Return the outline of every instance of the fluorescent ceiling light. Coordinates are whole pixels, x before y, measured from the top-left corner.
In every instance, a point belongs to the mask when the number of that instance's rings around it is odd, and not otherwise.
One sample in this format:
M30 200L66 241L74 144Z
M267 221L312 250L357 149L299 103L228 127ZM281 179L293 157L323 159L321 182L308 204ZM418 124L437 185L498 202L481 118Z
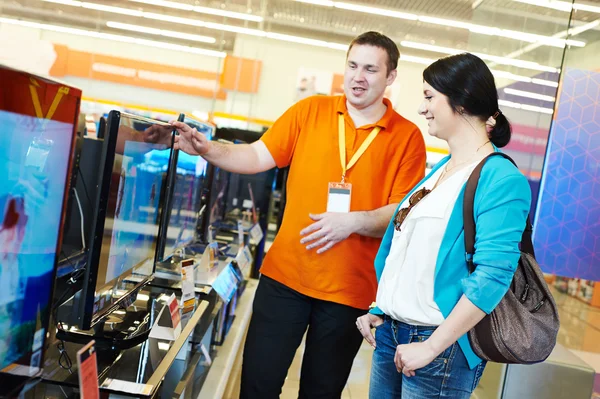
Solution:
M553 114L553 109L549 108L533 106L525 104L517 103L509 101L503 100L498 100L499 105L512 108L521 109L523 110L535 112L547 114Z
M400 56L400 61L403 61L417 63L427 65L429 65L436 61L435 59L431 59L413 56L402 54Z
M468 30L475 33L509 38L512 39L562 48L566 45L581 47L585 47L585 42L574 40L566 40L549 36L540 35L517 31L508 30L484 25L479 25L467 22L406 13L392 10L336 1L302 0L294 0L297 2L355 11L369 14L385 16L408 20L417 20L422 22Z
M503 78L511 80L518 81L546 86L551 87L558 87L558 83L554 81L539 79L525 76L517 75L506 71L492 70L491 71L494 76L498 78Z
M159 6L186 11L193 11L198 13L225 17L256 22L263 22L263 17L245 13L241 13L212 8L197 6L170 1L160 0L129 0L129 1L151 5Z
M540 79L534 78L530 81L535 84L543 85L551 87L558 87L558 82Z
M535 62L519 60L480 53L472 52L472 54L476 55L482 59L495 62L498 64L514 66L533 70L558 73L560 70L554 67L541 65ZM466 52L465 50L456 49L408 41L403 41L399 44L403 47L405 47L434 52L445 54L458 54Z
M65 5L79 7L101 11L126 15L140 17L143 13L140 11L136 10L117 7L109 6L101 4L85 2L73 0L43 0L41 1L52 3Z
M518 90L510 88L504 88L503 90L506 94L523 97L539 100L551 102L555 102L555 97L526 91Z
M148 19L166 22L171 22L177 24L182 24L191 26L243 34L274 39L283 41L292 42L316 46L347 51L348 45L307 38L264 31L263 30L239 27L235 26L209 22L193 19L173 16L162 14L146 12L140 12L139 16ZM49 2L75 6L80 6L81 2L68 0L42 0ZM121 13L119 10L109 12ZM161 31L162 32L171 32L169 31Z
M97 38L152 47L172 50L221 58L226 58L226 53L217 51L192 47L169 43L155 41L105 33L53 25L26 21L0 17L0 22L9 24L22 26L39 29L43 29L51 31L71 34L80 36L84 36Z
M198 35L179 32L159 29L141 26L137 25L125 24L117 22L112 21L108 21L106 25L111 28L119 29L137 32L182 39L206 43L216 43L216 38Z
M596 20L589 23L580 26L575 28L571 28L567 30L568 35L572 36L577 35L588 30L592 29L596 27L600 24L600 20Z
M563 1L551 0L553 1L545 0L512 0L521 3L537 6L549 8L560 11L569 12L573 9L595 13L600 13L600 7L596 6L589 5L577 3L572 4L571 2Z
M416 14L405 13L387 9L382 9L373 7L347 3L339 2L334 2L334 7L336 8L354 11L371 14L385 16L402 19L409 20L416 20L419 18Z

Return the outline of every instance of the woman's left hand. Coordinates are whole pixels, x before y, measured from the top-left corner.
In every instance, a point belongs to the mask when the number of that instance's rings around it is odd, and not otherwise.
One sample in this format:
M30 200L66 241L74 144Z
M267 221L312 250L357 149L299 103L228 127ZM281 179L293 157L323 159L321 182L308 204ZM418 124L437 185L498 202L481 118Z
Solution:
M411 377L415 375L415 371L426 366L430 363L437 357L438 353L425 341L402 345L398 345L395 353L394 362L399 373L402 372L407 377Z

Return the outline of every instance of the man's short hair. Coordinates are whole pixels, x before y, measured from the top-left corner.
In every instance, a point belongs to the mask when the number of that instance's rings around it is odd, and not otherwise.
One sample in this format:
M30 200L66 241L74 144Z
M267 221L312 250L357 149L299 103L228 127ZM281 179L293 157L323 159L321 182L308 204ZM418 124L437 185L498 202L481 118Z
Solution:
M368 45L380 48L386 51L388 56L387 65L387 74L396 69L400 55L399 49L392 39L378 32L370 31L357 36L349 45L347 56L348 57L350 51L354 45Z

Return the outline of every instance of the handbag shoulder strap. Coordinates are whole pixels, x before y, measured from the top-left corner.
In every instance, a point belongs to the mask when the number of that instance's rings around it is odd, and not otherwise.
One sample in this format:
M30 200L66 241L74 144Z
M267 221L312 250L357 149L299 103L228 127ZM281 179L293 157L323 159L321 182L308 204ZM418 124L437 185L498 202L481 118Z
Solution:
M476 226L474 216L474 200L481 172L487 160L494 156L501 156L510 161L516 166L516 164L512 158L505 154L500 152L495 152L490 154L477 165L468 179L465 190L463 206L463 219L464 223L466 259L470 274L476 269L473 260L475 250ZM535 258L535 255L532 240L532 226L528 215L526 222L526 226L521 239L521 251L527 253Z

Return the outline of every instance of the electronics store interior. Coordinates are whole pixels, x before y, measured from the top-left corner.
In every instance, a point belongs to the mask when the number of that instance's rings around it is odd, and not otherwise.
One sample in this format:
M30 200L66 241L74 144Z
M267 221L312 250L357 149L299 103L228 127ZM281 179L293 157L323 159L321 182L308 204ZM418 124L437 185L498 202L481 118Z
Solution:
M280 220L281 183L286 171L274 170L254 175L237 175L209 165L202 157L193 157L172 148L176 131L169 123L112 109L92 123L80 111L82 91L68 85L10 68L0 67L0 80L4 85L0 99L0 121L9 134L1 134L0 165L4 181L0 190L0 209L5 211L0 233L2 265L0 299L0 397L78 397L81 380L96 375L101 394L113 397L201 397L212 397L222 380L217 377L233 362L243 341L242 326L247 325L267 235L273 235ZM182 113L176 119L194 127L208 138L233 143L252 143L263 133L226 127L221 129ZM96 361L96 369L85 366L91 355Z

